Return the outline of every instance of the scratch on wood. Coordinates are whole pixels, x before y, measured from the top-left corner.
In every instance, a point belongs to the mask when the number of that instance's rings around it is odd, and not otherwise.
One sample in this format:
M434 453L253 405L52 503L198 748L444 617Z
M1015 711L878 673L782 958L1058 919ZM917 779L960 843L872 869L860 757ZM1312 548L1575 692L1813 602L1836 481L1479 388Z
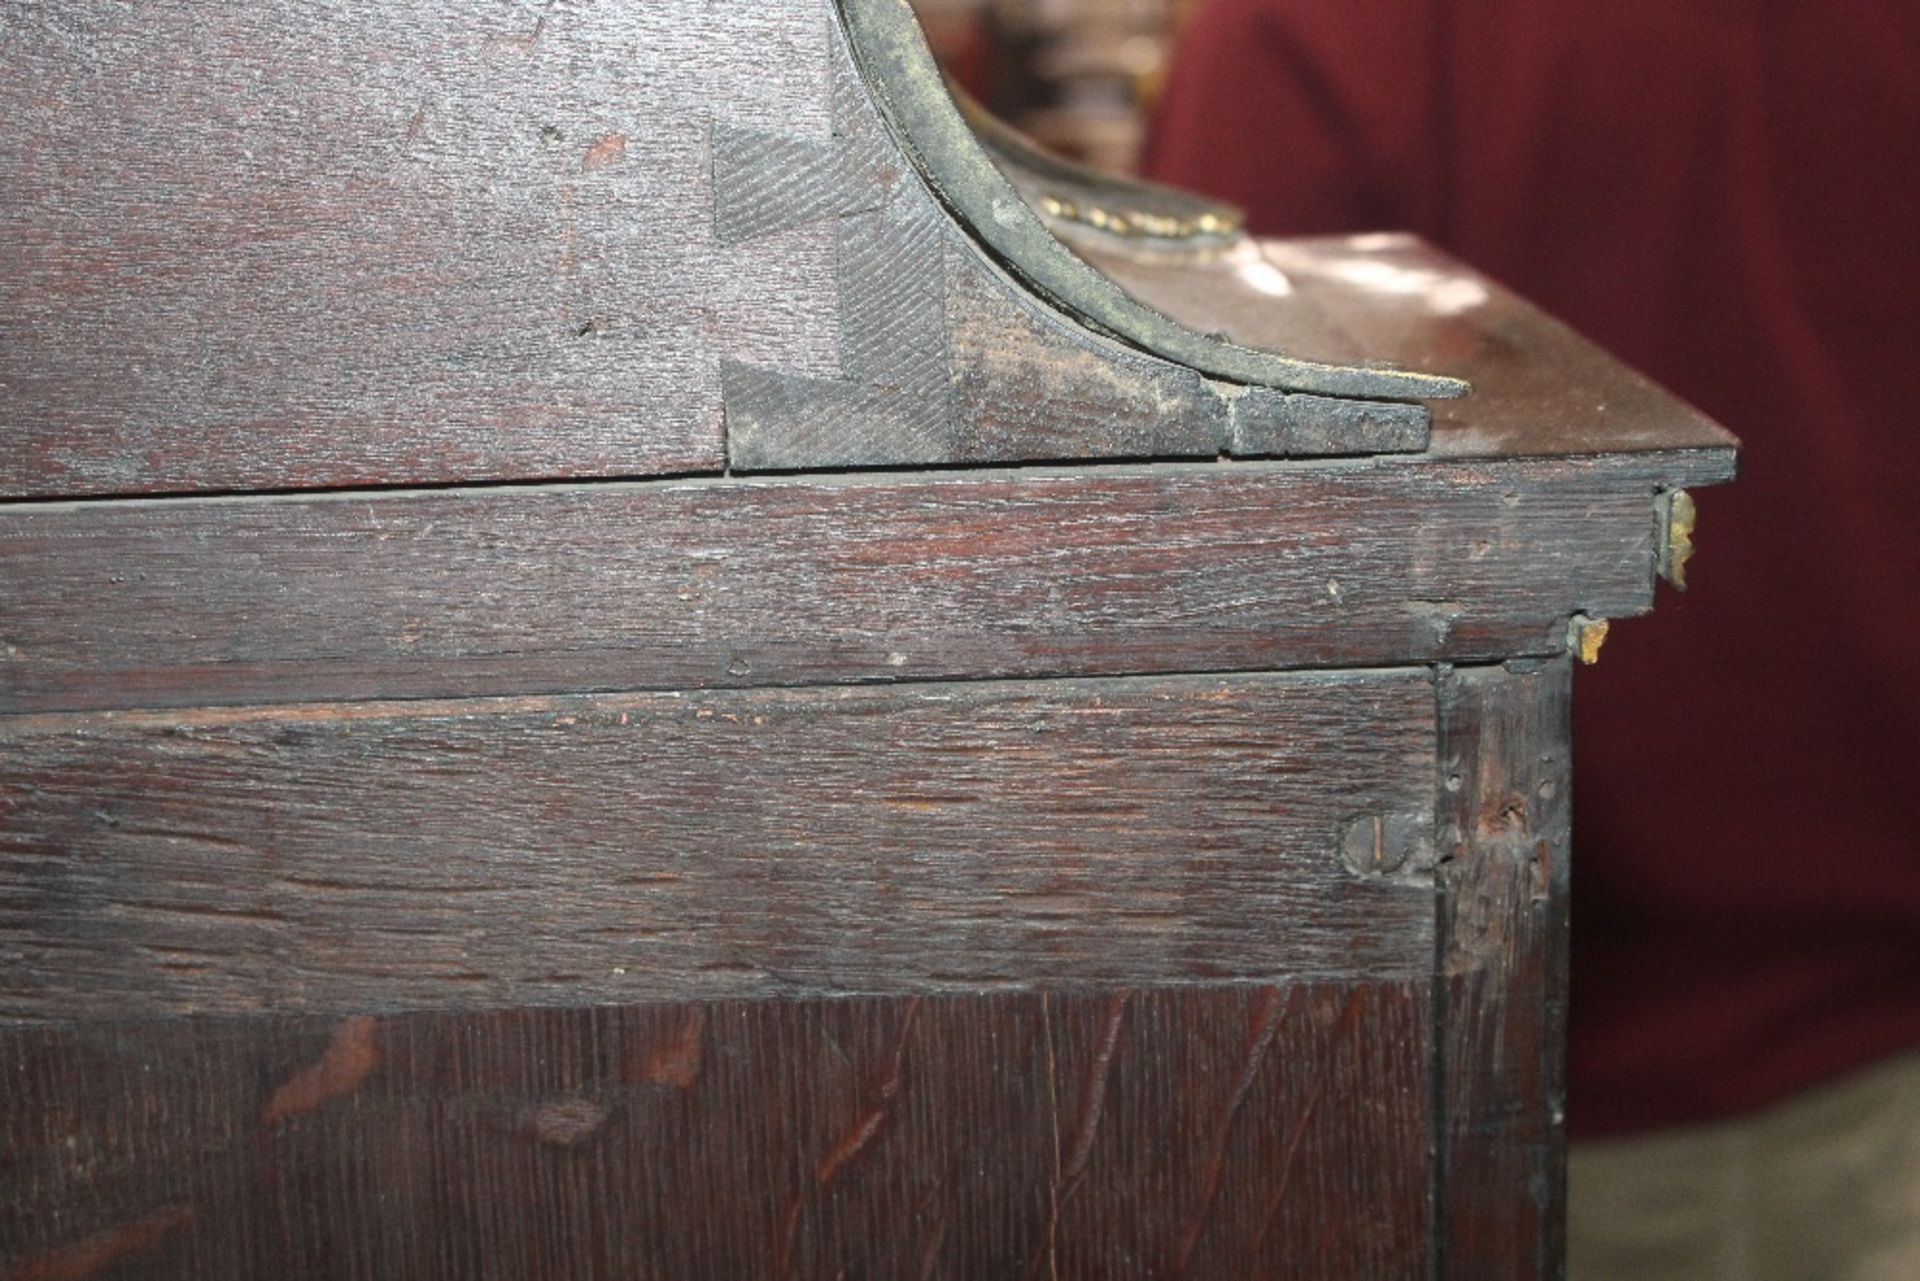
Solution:
M922 998L916 997L908 1002L883 1075L875 1082L881 1102L869 1111L847 1135L831 1149L816 1169L816 1180L823 1184L830 1183L840 1170L863 1151L879 1132L888 1114L888 1106L899 1091L903 1077L907 1044Z
M1263 991L1255 1009L1241 1070L1215 1124L1210 1145L1211 1149L1203 1176L1200 1195L1191 1219L1181 1238L1174 1270L1184 1274L1218 1192L1224 1166L1226 1144L1232 1125L1255 1079L1293 997L1288 998L1283 1008L1280 989L1269 988Z
M320 1060L299 1072L276 1089L263 1114L264 1124L271 1125L318 1108L328 1102L357 1090L376 1069L380 1061L376 1020L369 1016L357 1016L341 1021Z
M787 1277L791 1271L802 1203L801 1195L796 1192L789 1194L782 1212L779 1242L775 1257L774 1274L779 1277Z
M155 1211L138 1219L109 1228L71 1244L25 1258L7 1274L7 1281L77 1281L94 1276L104 1269L130 1255L148 1250L196 1217L194 1206L176 1203Z
M885 1120L886 1108L876 1107L868 1112L854 1129L834 1147L816 1169L816 1180L823 1184L830 1183L842 1167L851 1160L870 1142Z
M935 1276L939 1258L940 1249L944 1240L946 1229L946 1220L943 1215L935 1220L922 1254L920 1272L921 1281L926 1281Z
M1051 1017L1051 994L1043 991L1040 1003L1048 1088L1048 1111L1053 1153L1053 1177L1050 1187L1050 1210L1047 1236L1041 1251L1030 1262L1027 1274L1030 1278L1038 1275L1039 1264L1045 1259L1053 1276L1057 1277L1058 1268L1057 1241L1060 1207L1061 1169L1061 1148L1055 1043Z
M922 998L916 995L907 1002L899 1031L890 1054L886 1074L877 1082L881 1099L888 1102L897 1094L902 1080L908 1039L922 1004Z
M1089 1066L1077 1112L1075 1134L1063 1175L1069 1183L1078 1179L1087 1167L1096 1135L1103 1115L1105 1098L1113 1061L1131 994L1122 991L1111 997L1108 1003L1106 1021L1095 1055Z
M1330 1069L1331 1053L1313 1056L1315 1070L1308 1085L1306 1095L1284 1141L1277 1184L1265 1207L1254 1240L1254 1254L1258 1254L1263 1247L1280 1208L1285 1203L1298 1152L1324 1091ZM1357 993L1349 993L1328 1039L1331 1046L1344 1045L1359 1009Z
M510 50L524 54L532 54L537 50L558 0L546 0L535 19L533 27L523 35L490 38L486 43L489 47Z

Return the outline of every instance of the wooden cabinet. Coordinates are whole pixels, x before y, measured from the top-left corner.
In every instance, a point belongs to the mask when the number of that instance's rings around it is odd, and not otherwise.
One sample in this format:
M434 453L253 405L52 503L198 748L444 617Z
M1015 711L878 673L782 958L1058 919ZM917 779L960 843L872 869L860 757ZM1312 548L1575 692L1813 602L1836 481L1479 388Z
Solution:
M1570 665L1685 557L1684 490L1732 475L1728 437L1490 282L1402 237L1262 245L1220 210L970 148L891 0L481 8L427 1L376 10L329 3L147 12L90 2L6 15L0 219L0 1277L1536 1277L1558 1266Z

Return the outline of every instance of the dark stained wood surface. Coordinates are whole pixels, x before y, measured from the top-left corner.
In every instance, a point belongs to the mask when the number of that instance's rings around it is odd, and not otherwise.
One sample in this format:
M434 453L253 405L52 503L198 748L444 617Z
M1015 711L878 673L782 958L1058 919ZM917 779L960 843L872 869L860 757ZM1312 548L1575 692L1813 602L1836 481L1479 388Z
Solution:
M1419 1277L1427 1263L1427 984L1213 988L370 1017L118 1022L52 1031L0 1028L0 1142L10 1193L0 1199L0 1278L367 1278L814 1278Z
M205 10L75 1L0 11L0 405L0 498L630 477L702 472L1163 457L1312 456L1420 449L1426 438L1426 407L1366 405L1231 386L1096 335L1014 285L943 210L888 134L825 0L623 5L258 3ZM1321 357L1391 363L1469 378L1481 392L1439 407L1433 452L1443 458L1700 449L1730 468L1731 438L1517 300L1405 237L1236 247L1233 260L1082 247L1120 285L1196 330Z
M1532 1279L1560 1275L1565 1223L1564 1058L1566 1028L1570 793L1570 670L1563 662L1454 671L1439 686L1442 737L1440 838L1442 906L1437 1030L1440 1133L1438 1221L1445 1276Z
M128 717L39 717L0 723L0 1020L89 1020L197 1012L393 1010L851 992L981 991L1035 985L1356 976L1419 979L1430 973L1434 692L1424 672L951 685L897 689L737 692L430 704L351 705Z
M0 494L134 492L718 470L725 459L715 345L829 357L796 308L761 305L826 256L790 243L787 264L716 251L703 135L714 121L783 121L824 131L824 14L815 3L717 7L702 30L688 6L463 5L447 0L374 8L344 3L129 7L88 1L8 7L0 19L0 110L8 121L0 156ZM763 297L711 298L700 285L720 274L758 284ZM731 47L758 37L767 55L750 73ZM678 146L662 122L681 117Z
M887 131L842 39L831 0L619 5L420 3L369 8L336 1L131 9L102 0L0 10L0 382L0 498L619 477L679 473L1219 454L1233 445L1241 396L1184 366L1099 338L1013 284L934 199ZM1420 448L1427 411L1406 405L1391 423L1345 414L1338 403L1266 392L1268 413L1318 427L1263 436L1260 452L1308 455Z
M132 7L82 0L0 9L0 1279L136 1277L1552 1277L1562 1229L1569 615L1622 618L1652 606L1660 492L1729 478L1729 437L1503 290L1403 236L1237 246L1214 258L1087 249L1123 286L1199 330L1340 361L1382 360L1472 379L1478 394L1440 407L1423 457L1340 457L1420 448L1427 409L1249 391L1097 336L1037 302L951 222L882 125L825 1ZM1053 459L1106 466L754 480L728 472L1023 463Z
M1702 414L1497 283L1412 236L1400 233L1245 243L1209 255L1157 256L1126 252L1110 239L1076 242L1082 253L1137 295L1171 315L1251 345L1317 352L1330 361L1379 360L1419 369L1441 369L1474 383L1473 396L1433 403L1432 456L1441 458L1528 457L1695 450L1717 457L1723 480L1731 475L1735 438Z
M1043 471L765 481L727 480L325 496L18 505L0 510L0 711L881 681L1382 665L1562 653L1570 614L1625 618L1652 606L1657 487L1689 478L1688 456L1628 465L1600 460L1498 463L1217 464L1061 473Z

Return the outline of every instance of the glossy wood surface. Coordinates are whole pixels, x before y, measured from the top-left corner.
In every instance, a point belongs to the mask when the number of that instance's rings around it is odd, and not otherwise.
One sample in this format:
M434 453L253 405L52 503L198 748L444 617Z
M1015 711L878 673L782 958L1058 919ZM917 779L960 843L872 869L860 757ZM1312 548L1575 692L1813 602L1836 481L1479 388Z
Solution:
M1130 253L1109 241L1081 240L1080 250L1138 295L1169 313L1259 347L1316 344L1332 358L1385 360L1411 368L1444 369L1469 379L1476 389L1470 397L1434 402L1431 455L1445 458L1532 457L1698 450L1727 479L1736 442L1722 427L1490 278L1408 234L1247 242L1215 255L1181 258Z

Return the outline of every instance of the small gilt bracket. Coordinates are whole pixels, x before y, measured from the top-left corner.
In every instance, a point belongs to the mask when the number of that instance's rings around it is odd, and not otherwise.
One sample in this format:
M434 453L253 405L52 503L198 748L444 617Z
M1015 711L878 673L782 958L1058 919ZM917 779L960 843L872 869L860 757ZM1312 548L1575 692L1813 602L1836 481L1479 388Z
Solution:
M1662 493L1657 500L1660 537L1658 571L1676 590L1685 591L1687 587L1687 566L1695 551L1694 537L1697 525L1697 507L1692 497L1685 489L1674 489Z
M1590 617L1585 614L1577 614L1570 620L1568 636L1568 647L1579 659L1581 663L1590 666L1597 664L1611 629L1611 620Z

